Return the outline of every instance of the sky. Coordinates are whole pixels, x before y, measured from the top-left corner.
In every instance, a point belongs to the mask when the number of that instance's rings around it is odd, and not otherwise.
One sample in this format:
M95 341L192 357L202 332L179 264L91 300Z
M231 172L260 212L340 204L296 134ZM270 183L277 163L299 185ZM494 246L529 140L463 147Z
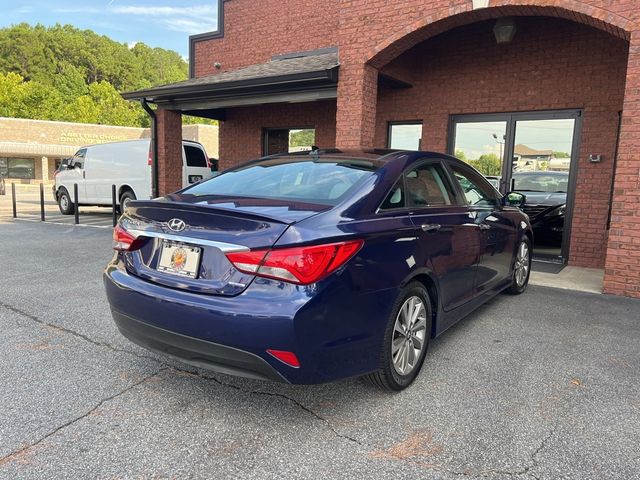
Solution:
M112 0L75 1L67 0L0 0L0 27L21 23L52 25L57 23L70 24L82 29L89 29L123 43L131 45L141 41L152 47L160 47L177 51L186 59L188 55L188 36L194 34L215 31L217 23L217 0Z
M548 119L550 120L520 121L516 123L515 144L522 144L537 150L550 150L571 153L574 125L574 119ZM457 124L455 149L464 151L468 159L474 159L485 153L495 153L499 155L502 146L492 137L494 133L501 142L503 136L506 132L506 122L479 122Z

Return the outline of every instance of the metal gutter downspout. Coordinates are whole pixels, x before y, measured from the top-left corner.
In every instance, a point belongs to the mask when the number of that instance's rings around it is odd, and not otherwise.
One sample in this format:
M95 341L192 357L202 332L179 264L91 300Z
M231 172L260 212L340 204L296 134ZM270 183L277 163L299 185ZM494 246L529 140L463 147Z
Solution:
M150 138L152 149L152 162L151 166L152 172L152 198L158 197L158 156L157 133L157 117L155 112L149 105L146 98L139 99L142 107L144 109L151 119L151 140Z

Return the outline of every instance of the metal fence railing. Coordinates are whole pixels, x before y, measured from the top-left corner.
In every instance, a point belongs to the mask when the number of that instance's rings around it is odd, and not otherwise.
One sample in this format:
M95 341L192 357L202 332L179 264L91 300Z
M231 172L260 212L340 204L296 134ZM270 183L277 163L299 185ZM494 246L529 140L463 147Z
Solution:
M107 207L90 207L82 206L83 212L80 211L78 184L73 184L73 193L74 215L64 215L58 209L57 201L53 197L47 201L45 197L45 185L40 182L38 192L30 185L20 187L20 193L15 182L11 182L10 186L11 194L11 214L14 219L26 219L34 221L62 223L79 225L84 224L103 227L116 225L118 218L118 208L116 185L111 186L111 205ZM0 215L7 214L9 209L5 179L0 176L0 195L4 195L5 201L0 196Z

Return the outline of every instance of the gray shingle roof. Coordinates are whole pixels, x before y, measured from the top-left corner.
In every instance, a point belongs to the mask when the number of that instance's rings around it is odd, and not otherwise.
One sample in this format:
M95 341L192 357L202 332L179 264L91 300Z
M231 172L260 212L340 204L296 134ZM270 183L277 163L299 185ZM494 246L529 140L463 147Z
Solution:
M166 92L178 89L203 88L207 86L218 87L237 82L265 79L291 75L297 75L331 70L339 66L338 52L330 52L321 54L301 56L292 58L276 58L265 63L248 66L240 69L191 79L175 83L123 94L124 98L138 98L147 94L160 95Z

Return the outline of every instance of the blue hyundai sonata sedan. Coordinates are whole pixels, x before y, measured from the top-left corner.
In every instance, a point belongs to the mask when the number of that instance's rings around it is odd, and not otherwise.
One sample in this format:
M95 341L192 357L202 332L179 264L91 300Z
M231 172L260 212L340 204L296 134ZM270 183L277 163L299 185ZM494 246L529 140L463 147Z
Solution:
M349 151L330 150L262 158L160 199L130 202L114 231L114 256L103 275L112 314L120 331L133 342L196 366L227 374L301 384L325 382L359 375L384 388L398 391L408 386L420 372L429 341L499 292L522 293L528 284L531 260L532 230L527 216L517 207L526 199L516 192L503 197L476 170L450 156L427 152Z

